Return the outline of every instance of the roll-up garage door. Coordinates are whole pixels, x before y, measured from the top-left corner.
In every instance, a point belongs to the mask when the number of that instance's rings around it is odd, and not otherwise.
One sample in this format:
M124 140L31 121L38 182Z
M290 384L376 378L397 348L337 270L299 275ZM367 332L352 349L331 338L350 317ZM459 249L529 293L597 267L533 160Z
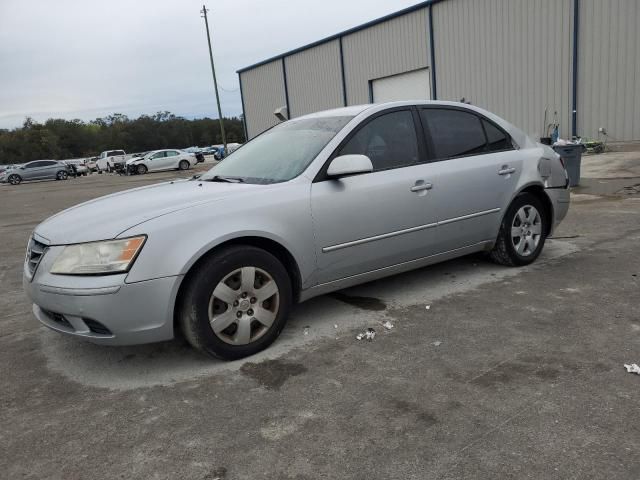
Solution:
M371 80L371 91L374 103L381 102L403 100L431 100L430 77L429 68L427 68L412 71L381 78Z

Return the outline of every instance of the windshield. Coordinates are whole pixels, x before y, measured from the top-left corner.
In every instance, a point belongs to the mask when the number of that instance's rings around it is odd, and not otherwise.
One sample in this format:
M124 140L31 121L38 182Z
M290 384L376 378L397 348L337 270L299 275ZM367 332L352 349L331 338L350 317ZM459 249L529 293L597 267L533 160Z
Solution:
M290 180L301 174L318 154L327 144L353 117L349 116L339 116L337 117L325 117L291 120L278 125L260 135L235 151L201 177L200 180L209 180L219 177L237 178L249 183L276 183Z

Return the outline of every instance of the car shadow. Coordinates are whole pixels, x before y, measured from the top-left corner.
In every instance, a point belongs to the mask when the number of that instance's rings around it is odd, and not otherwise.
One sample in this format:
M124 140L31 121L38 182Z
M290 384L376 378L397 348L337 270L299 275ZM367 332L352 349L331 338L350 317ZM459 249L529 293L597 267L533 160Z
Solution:
M382 325L392 310L417 305L428 305L444 297L465 292L491 282L515 276L533 268L538 268L546 262L575 252L579 249L569 241L549 241L540 259L532 266L521 268L508 268L492 264L477 255L469 256L378 280L330 294L317 297L294 307L289 322L276 342L266 350L246 359L230 362L210 358L194 350L181 338L161 343L122 347L108 347L96 345L52 332L43 327L40 331L41 343L49 368L81 384L118 390L172 384L226 371L235 371L248 362L256 363L279 358L299 347L311 348L329 339L355 338L356 333L366 327Z

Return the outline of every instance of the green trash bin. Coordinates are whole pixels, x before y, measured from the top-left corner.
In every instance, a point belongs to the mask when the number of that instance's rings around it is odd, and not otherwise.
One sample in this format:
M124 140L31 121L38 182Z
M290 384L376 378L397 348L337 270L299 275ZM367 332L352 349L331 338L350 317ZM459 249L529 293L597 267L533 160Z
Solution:
M581 157L583 149L583 145L576 144L574 145L552 146L553 150L561 156L564 162L565 167L568 173L570 186L578 186L580 181Z

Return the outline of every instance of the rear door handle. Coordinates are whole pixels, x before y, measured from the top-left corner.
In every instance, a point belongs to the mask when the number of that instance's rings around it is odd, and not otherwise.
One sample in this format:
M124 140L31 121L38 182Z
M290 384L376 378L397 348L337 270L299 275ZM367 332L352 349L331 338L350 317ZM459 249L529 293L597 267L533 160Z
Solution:
M504 165L498 172L499 175L506 175L514 173L516 170L515 168Z
M418 192L432 189L433 185L430 183L424 183L422 184L417 184L411 187L410 190L412 192Z

